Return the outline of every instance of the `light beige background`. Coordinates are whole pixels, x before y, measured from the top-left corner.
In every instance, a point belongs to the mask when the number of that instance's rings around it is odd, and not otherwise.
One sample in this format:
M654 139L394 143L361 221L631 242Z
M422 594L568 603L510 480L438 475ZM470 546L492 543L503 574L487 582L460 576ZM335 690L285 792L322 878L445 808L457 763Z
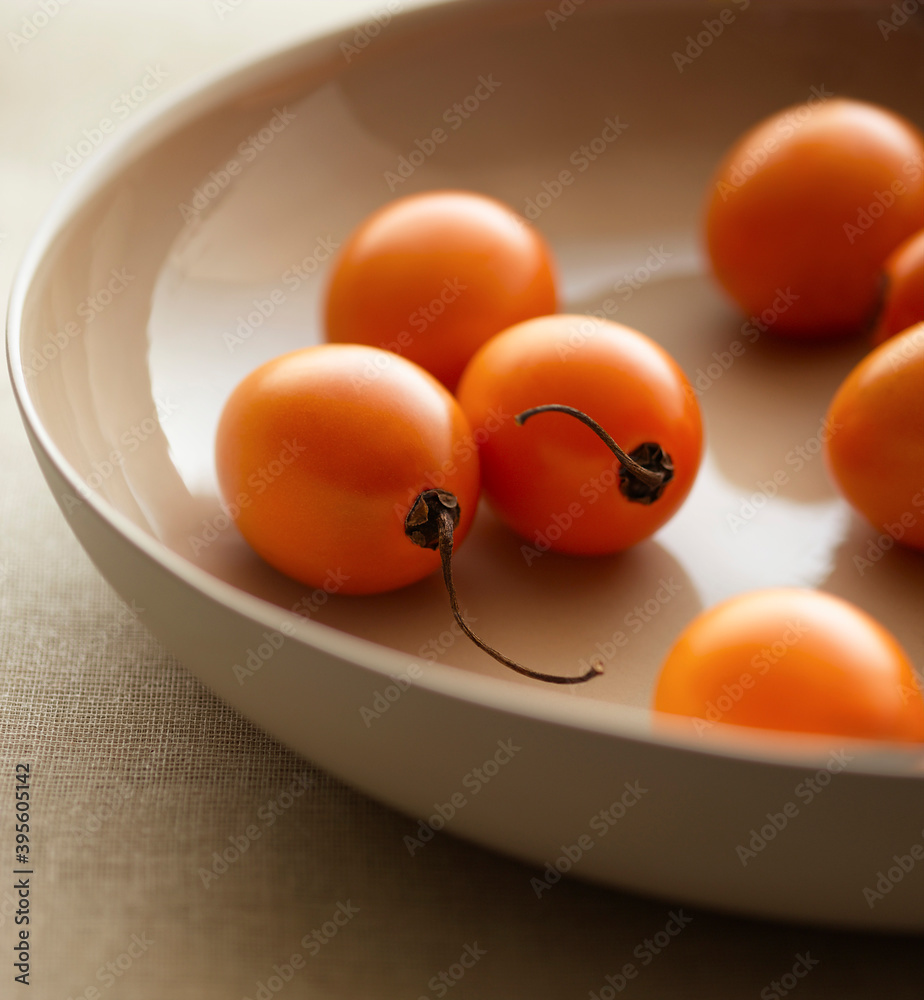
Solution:
M922 942L765 924L683 909L693 922L645 965L645 941L662 929L679 906L562 881L537 901L526 867L440 835L411 857L402 841L417 825L344 788L228 710L152 640L104 584L69 532L37 472L6 379L0 387L0 600L2 604L0 692L0 997L227 1000L251 996L297 953L305 962L276 995L291 998L484 998L488 1000L583 998L605 989L607 978L631 961L640 973L620 995L642 998L769 998L772 986L806 952L819 963L794 991L797 998L919 998L924 965ZM53 164L154 66L167 75L144 103L151 105L197 74L277 42L383 8L384 2L298 0L45 0L45 19L40 0L4 0L0 12L0 298L5 302L17 261L41 216L62 186ZM13 767L23 759L33 766L32 985L27 993L12 980ZM327 944L309 946L301 941L348 904L359 911ZM486 953L451 990L433 979L475 945ZM222 869L213 856L235 842L249 845L239 859ZM23 46L11 38L26 18L45 25Z

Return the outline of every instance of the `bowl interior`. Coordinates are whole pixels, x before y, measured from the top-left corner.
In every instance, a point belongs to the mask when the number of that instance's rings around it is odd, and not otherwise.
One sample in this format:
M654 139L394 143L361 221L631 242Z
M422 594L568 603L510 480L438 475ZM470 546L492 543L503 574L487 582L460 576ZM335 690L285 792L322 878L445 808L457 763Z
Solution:
M496 646L540 670L577 673L582 660L602 654L608 673L593 684L566 689L561 696L647 707L658 665L677 633L697 611L741 590L780 585L822 587L862 605L895 633L921 669L924 643L917 617L924 576L920 556L877 543L878 534L837 497L824 471L820 435L826 407L837 385L867 347L862 343L797 347L750 335L707 276L699 241L701 205L715 162L747 126L780 107L825 95L852 96L884 104L920 123L924 118L919 26L913 23L883 40L873 5L805 10L795 4L754 5L719 23L714 5L589 2L563 21L549 21L546 4L474 2L396 18L360 51L343 50L340 37L304 45L206 90L128 141L48 252L24 308L20 360L39 423L81 482L73 501L93 492L173 552L244 591L383 646L527 685L462 640L453 628L440 579L374 598L310 592L267 567L245 545L220 504L213 467L213 436L223 402L241 377L272 356L324 339L320 309L331 255L365 214L394 196L431 188L460 187L495 195L528 216L550 241L560 266L563 312L597 311L645 332L671 351L697 388L706 424L707 451L698 483L682 511L651 540L622 555L602 559L530 558L485 506L455 565L461 598L477 628ZM864 567L870 549L882 556Z

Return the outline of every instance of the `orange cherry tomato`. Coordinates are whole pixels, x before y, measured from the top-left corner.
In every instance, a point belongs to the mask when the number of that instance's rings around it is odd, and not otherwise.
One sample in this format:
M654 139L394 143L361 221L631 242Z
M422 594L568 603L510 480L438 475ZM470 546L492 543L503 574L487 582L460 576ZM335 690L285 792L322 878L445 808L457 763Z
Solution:
M321 345L289 353L264 364L241 382L229 398L220 420L215 448L221 495L245 539L271 565L308 586L321 587L334 571L343 579L342 593L377 593L414 583L440 567L439 553L413 544L405 534L404 518L424 489L445 489L459 498L460 520L455 532L456 545L463 540L476 510L479 487L479 463L465 415L446 389L418 366L389 352L358 345Z
M884 342L859 362L839 388L830 405L827 419L831 434L825 446L827 466L837 486L849 502L875 526L904 544L924 551L924 322Z
M924 742L924 701L908 658L894 637L870 616L845 600L817 591L781 588L741 594L702 613L687 626L669 653L661 669L654 698L655 710L691 717L699 734L717 723L776 730L881 740Z
M408 196L385 205L364 221L352 235L334 262L326 303L326 328L329 341L367 344L388 349L415 361L453 390L466 363L478 347L497 332L524 319L555 312L557 306L555 278L550 250L537 232L503 203L479 194L461 191L432 191Z
M719 166L706 206L706 241L716 279L744 311L759 317L775 332L788 335L833 336L859 332L871 323L879 299L882 264L896 246L924 225L924 135L903 118L872 104L842 98L788 108L760 123L737 142Z
M924 228L899 246L886 260L883 271L885 290L883 305L873 336L873 343L877 344L917 323L924 321Z
M590 555L618 552L647 537L672 516L690 490L700 462L703 425L695 395L673 358L653 341L628 327L587 316L559 315L534 319L517 325L493 338L473 357L459 385L458 397L479 441L485 494L500 518L538 549ZM601 425L629 455L645 444L656 444L671 457L674 471L661 496L649 504L633 501L624 494L619 461L593 432L568 415L553 412L536 416L520 427L513 418L524 410L550 403L576 407Z

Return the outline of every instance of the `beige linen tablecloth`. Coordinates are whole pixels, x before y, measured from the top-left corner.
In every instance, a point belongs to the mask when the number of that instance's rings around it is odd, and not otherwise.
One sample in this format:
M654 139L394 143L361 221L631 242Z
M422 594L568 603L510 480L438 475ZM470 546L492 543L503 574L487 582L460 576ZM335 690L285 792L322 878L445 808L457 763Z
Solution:
M6 378L0 388L0 590L3 616L0 679L0 999L29 996L35 1000L237 1000L242 997L526 1000L530 998L766 998L786 995L784 981L799 1000L818 998L921 998L924 967L922 942L735 919L564 881L538 901L530 888L531 869L442 835L411 858L402 840L415 824L336 782L229 710L152 639L103 582L66 527L30 452ZM0 296L6 300L16 264L42 214L68 177L54 166L120 95L146 77L155 84L143 103L152 104L195 75L282 39L367 14L377 6L367 0L4 0L0 9ZM30 936L28 988L16 981L17 912L22 914L14 849L15 766L28 761L32 817L28 907Z

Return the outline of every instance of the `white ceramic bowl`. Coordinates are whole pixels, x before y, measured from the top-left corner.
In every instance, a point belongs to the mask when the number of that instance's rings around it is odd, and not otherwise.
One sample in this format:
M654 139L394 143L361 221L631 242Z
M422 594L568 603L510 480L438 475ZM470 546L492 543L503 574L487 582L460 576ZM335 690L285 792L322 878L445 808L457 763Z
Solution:
M829 91L878 101L920 121L921 68L914 25L881 37L875 6L752 5L721 22L713 4L586 3L565 18L546 2L482 2L440 4L393 18L373 35L352 31L295 45L190 89L137 124L83 182L69 189L34 240L12 294L8 360L25 423L45 475L76 534L107 579L190 669L247 716L343 779L412 816L428 818L469 840L591 880L732 911L855 926L924 930L923 863L872 904L864 892L924 838L924 756L906 747L707 733L700 739L654 726L647 705L660 659L681 627L700 609L741 590L776 584L819 586L860 603L892 628L921 665L921 559L893 548L861 575L854 565L876 536L833 492L818 454L818 428L832 391L865 348L862 344L796 349L763 337L729 362L743 321L709 284L698 247L700 201L716 158L745 127L777 108ZM710 448L698 484L681 513L650 542L611 560L523 559L519 544L484 511L456 563L463 601L486 638L539 669L569 672L599 650L608 658L607 676L581 688L551 689L511 674L456 637L438 578L381 598L306 593L252 556L218 505L211 444L220 406L239 378L265 359L320 338L319 305L329 253L365 214L397 193L448 186L487 191L532 216L559 255L567 311L591 310L615 293L618 319L648 332L673 352L700 390ZM546 891L524 874L524 893ZM779 472L779 495L762 485Z

